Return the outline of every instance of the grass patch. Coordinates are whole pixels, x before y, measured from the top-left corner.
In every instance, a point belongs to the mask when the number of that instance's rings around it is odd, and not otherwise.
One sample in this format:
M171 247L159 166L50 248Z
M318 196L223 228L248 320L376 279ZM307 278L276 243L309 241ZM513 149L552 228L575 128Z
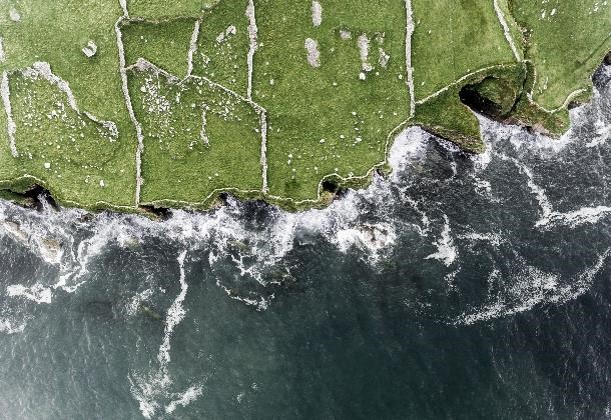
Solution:
M50 190L58 201L79 203L85 206L92 206L101 201L118 206L133 206L135 197L135 165L132 153L133 147L128 138L121 137L112 129L92 120L84 114L72 109L64 93L34 72L29 75L15 74L10 77L13 114L17 125L15 143L19 156L15 158L5 155L3 161L9 161L13 169L13 177L30 176L42 181L43 186Z
M224 2L228 0L184 0L174 1L170 3L166 0L126 0L129 13L131 18L138 18L157 21L187 17L195 17L201 15L203 11L222 1Z
M144 138L142 203L169 203L175 201L190 203L202 203L213 198L215 191L235 189L262 191L262 178L260 160L261 131L259 114L250 104L231 94L202 80L190 78L183 83L168 78L152 69L138 70L129 71L130 91L136 115L143 128Z
M416 24L412 42L413 60L415 64L414 80L417 100L421 100L468 74L489 66L514 63L515 59L495 11L492 0L463 0L449 6L446 0L413 0L414 18Z
M462 0L451 3L439 0L412 0L414 31L410 44L406 45L407 20L405 0L352 0L349 5L338 0L320 0L321 10L314 11L311 0L255 0L257 47L249 70L249 54L255 50L247 0L127 0L129 18L119 27L127 66L143 58L156 66L141 65L129 71L127 89L144 134L142 205L204 208L217 204L221 190L245 198L261 198L293 210L328 204L338 188L366 186L372 167L383 165L393 130L405 123L420 126L473 152L484 151L478 121L466 104L497 119L520 124L558 136L568 128L567 96L579 90L571 99L582 103L592 94L590 76L611 46L608 24L611 6L599 1ZM0 197L15 199L35 183L49 190L59 203L95 209L110 208L135 211L137 135L125 99L115 25L125 14L117 0L16 0L0 4L0 70L10 82L4 96L16 129L11 137L6 109L0 113L0 185ZM263 122L260 108L244 99L252 87L252 100L266 109L268 195L264 194L262 154ZM410 103L406 49L411 52L415 105ZM197 39L192 39L197 22L201 23ZM191 69L194 76L181 82Z
M247 96L247 82L248 78L247 55L249 49L248 22L246 14L248 0L235 0L231 1L222 1L203 15L197 52L194 58L194 74L206 77L244 96Z
M184 18L156 23L140 21L134 21L128 22L121 27L125 51L126 66L135 64L139 58L144 58L166 71L178 77L187 77L187 58L195 23L195 19L189 18Z
M270 194L300 200L317 198L318 186L323 177L335 173L344 178L364 175L371 167L384 160L386 152L386 143L389 133L408 116L409 102L405 74L405 15L404 2L400 0L378 0L374 8L369 1L361 0L353 1L348 9L340 0L323 2L322 24L314 27L310 2L278 1L264 0L257 2L257 17L260 47L255 56L255 85L253 98L269 111L268 153ZM308 52L304 44L308 38L316 42L318 47L320 66L315 68L308 61ZM369 44L369 52L363 61L359 47L359 39Z
M591 75L601 63L604 56L611 48L611 36L608 23L611 19L611 4L596 0L574 0L570 1L552 0L547 1L511 0L511 10L516 20L524 29L527 40L526 58L532 61L536 70L537 77L533 87L533 99L543 107L550 110L562 107L567 97L573 92L580 89L591 90Z

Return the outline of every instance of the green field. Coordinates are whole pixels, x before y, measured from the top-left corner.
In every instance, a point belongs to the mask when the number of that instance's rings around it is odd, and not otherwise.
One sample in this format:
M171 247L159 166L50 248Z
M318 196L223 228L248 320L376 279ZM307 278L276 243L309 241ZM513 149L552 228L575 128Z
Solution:
M36 184L48 189L60 204L87 208L135 211L153 206L205 209L213 205L222 191L245 198L261 198L292 210L325 204L331 195L322 187L365 186L374 168L384 166L389 145L402 128L416 124L474 153L485 150L474 110L508 123L521 124L555 136L568 128L568 107L572 102L587 100L592 90L590 77L611 47L611 5L596 0L458 0L450 5L445 0L177 0L171 3L155 0L15 0L0 3L0 60L2 104L0 119L0 185L2 196L14 197Z

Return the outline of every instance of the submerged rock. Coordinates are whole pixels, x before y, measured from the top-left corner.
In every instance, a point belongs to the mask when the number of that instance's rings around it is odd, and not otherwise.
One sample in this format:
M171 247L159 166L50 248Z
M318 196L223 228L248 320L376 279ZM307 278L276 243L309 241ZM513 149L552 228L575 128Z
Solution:
M20 223L12 221L2 221L2 225L6 232L13 238L19 242L26 244L29 242L30 237L28 233L22 229Z
M153 320L158 321L162 319L162 318L161 314L153 309L147 305L143 303L140 303L138 307L138 313L139 313L144 316Z

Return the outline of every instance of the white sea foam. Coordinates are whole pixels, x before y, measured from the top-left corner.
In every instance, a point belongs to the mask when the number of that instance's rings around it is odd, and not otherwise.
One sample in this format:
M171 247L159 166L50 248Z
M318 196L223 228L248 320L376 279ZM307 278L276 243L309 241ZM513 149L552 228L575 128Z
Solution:
M527 184L529 188L537 200L541 209L542 217L544 219L548 217L553 212L553 208L544 188L538 185L535 181L535 179L531 169L521 162L514 158L508 157L501 154L500 157L504 160L509 160L513 162L518 168L527 178Z
M171 359L170 354L170 342L174 329L183 319L186 313L186 312L182 304L186 296L188 288L185 278L185 273L184 264L187 252L186 250L179 255L178 260L180 272L179 283L180 281L180 292L172 304L168 311L165 323L164 338L159 350L158 360L161 366L167 366Z
M490 182L477 176L478 175L473 175L472 178L476 193L488 199L492 199L492 186Z
M611 207L605 206L598 206L596 207L583 207L574 211L563 213L562 212L552 211L536 222L536 226L547 229L558 226L567 226L574 228L584 224L596 224L602 219L608 217L611 212Z
M503 241L502 235L497 233L487 233L472 232L470 233L459 235L458 238L462 240L467 240L473 242L487 242L494 246L494 247L498 247Z
M58 277L32 284L14 284L6 287L6 296L21 302L51 303L58 288L73 293L90 279L91 267L107 248L137 249L154 238L159 238L183 249L178 259L180 290L174 299L165 318L163 336L152 371L130 371L131 392L145 418L172 414L204 395L204 381L194 379L188 386L179 386L170 372L172 338L187 312L184 305L188 287L185 270L186 253L207 259L212 272L217 268L226 269L229 262L236 273L233 279L225 271L212 280L232 299L260 310L267 309L276 295L273 287L292 275L291 265L286 263L298 243L307 243L309 234L317 241L322 237L341 252L350 252L373 264L390 255L403 228L415 230L421 243L433 241L437 251L421 258L439 260L448 288L458 288L462 274L460 260L470 249L490 245L497 249L505 240L503 232L481 233L456 223L451 214L439 218L439 206L427 196L408 189L406 179L424 166L431 136L419 128L410 128L399 135L392 145L388 161L394 171L386 180L376 176L371 187L357 191L350 191L325 209L291 213L269 208L264 226L253 227L245 218L245 205L230 197L227 206L208 213L173 211L169 219L161 222L138 217L108 214L90 215L78 210L55 211L47 207L40 213L24 210L10 204L0 203L0 232L29 249L45 263L58 269ZM452 321L457 324L469 324L530 310L538 305L563 303L586 292L597 274L605 265L611 250L606 250L594 265L581 273L573 282L522 261L508 274L495 269L490 273L490 298ZM523 176L541 208L542 217L538 226L548 229L561 225L576 226L586 223L596 223L610 211L606 206L585 207L570 213L558 213L547 196L545 185L519 157L500 153L502 142L516 136L526 136L522 130L510 128L503 139L491 143L485 155L473 158L476 176L466 175L469 183L473 180L482 193L489 193L492 187L483 170L494 160L500 158L513 163ZM153 298L160 288L152 287L135 294L126 304L127 316L134 316L141 304ZM24 331L26 323L0 318L0 332L11 334ZM391 213L399 206L415 215L415 219L401 218ZM254 286L242 291L231 282L240 285L250 281ZM522 146L514 139L514 151L537 146ZM453 175L459 180L463 173L453 166ZM431 304L418 302L423 309ZM451 145L443 144L451 152Z
M406 201L420 217L420 224L413 224L413 225L422 237L426 237L430 231L431 222L426 212L422 211L418 202L406 195L405 199Z
M497 154L501 159L513 162L526 177L528 187L536 198L541 210L541 218L535 223L535 227L547 229L558 226L568 226L572 228L588 223L593 224L608 216L611 212L611 207L601 205L593 207L586 206L570 212L559 212L554 209L552 203L548 197L544 188L537 184L531 169L517 159L503 154Z
M444 214L444 226L440 236L434 244L437 248L436 252L425 257L425 259L434 259L438 260L448 267L452 265L456 260L458 256L458 252L451 234L450 222L448 217Z
M528 311L541 304L562 304L575 299L589 290L595 277L605 265L611 253L611 247L599 255L595 263L590 267L586 269L574 279L564 282L556 274L545 272L535 267L523 264L520 260L516 265L515 272L511 273L512 280L509 289L496 296L493 301L477 309L463 314L451 322L455 324L472 324L501 317L505 317Z
M355 227L338 230L336 234L336 242L339 249L343 252L347 252L350 248L355 247L365 250L367 255L373 258L374 260L378 258L380 253L395 244L396 240L396 234L392 225L385 223L377 224L365 224Z
M43 303L50 304L52 300L52 293L50 288L46 287L39 283L37 283L33 286L29 287L19 284L15 285L11 285L7 287L7 295L10 297L22 297L30 300L39 304Z
M48 208L39 214L4 203L0 206L0 230L31 249L47 263L59 267L57 278L42 286L50 290L50 300L57 289L74 292L89 279L90 265L111 245L126 249L137 248L150 237L162 237L206 258L212 270L229 262L235 268L236 276L219 275L214 281L232 299L265 311L275 296L273 287L294 276L285 260L294 247L296 239L309 235L322 236L341 252L356 252L365 260L375 263L389 255L402 228L415 229L422 238L428 237L439 219L428 215L429 205L425 198L413 199L406 191L399 197L392 192L393 185L404 185L408 174L424 165L432 136L418 128L411 128L399 134L391 146L388 161L394 171L387 181L376 176L371 187L357 191L350 191L324 209L293 213L270 209L265 225L254 229L243 218L245 206L230 197L227 206L212 212L200 214L174 210L168 220L158 222L139 217L104 214L89 216L91 220L79 222L87 213L77 210L63 210L58 212ZM487 166L491 160L500 158L512 162L526 178L527 183L540 205L542 214L540 227L548 229L561 224L576 226L585 223L595 223L610 212L606 207L585 207L575 212L563 214L555 211L543 187L538 184L532 171L518 158L500 153L494 143L485 156L476 158L476 172ZM502 240L495 234L462 233L453 237L448 216L444 216L441 231L433 241L437 250L424 258L435 259L449 267L458 262L460 241L465 240L466 246L484 240L496 248ZM415 212L417 223L387 215L398 204L397 200ZM33 284L22 284L21 294L30 293L35 299L49 301L49 291L42 298L30 291ZM481 172L477 177L485 190L490 190L491 184ZM373 220L362 209L375 208ZM254 285L244 288L234 287L248 282ZM12 297L16 298L18 289L14 289ZM23 221L14 225L14 219ZM162 352L163 359L170 354Z
M173 413L179 405L185 407L199 398L203 393L203 387L199 386L192 386L180 395L178 399L171 401L165 408L165 412L169 414Z
M127 315L131 316L135 316L138 312L143 302L145 302L154 295L154 293L157 291L152 288L148 288L132 297L130 302L126 308Z
M28 323L22 322L17 325L12 321L8 319L0 318L0 333L9 334L15 334L22 333L25 329Z
M409 166L417 163L421 163L425 160L427 147L433 137L428 133L418 127L413 127L404 131L398 135L391 146L389 155L388 162L393 169L393 175L392 180L397 181L407 171Z
M296 237L306 234L322 235L342 252L351 247L361 254L364 259L373 262L382 258L394 247L397 231L404 223L398 220L372 221L363 219L362 205L376 203L379 212L384 213L391 203L389 180L376 177L371 187L358 191L351 191L325 209L293 213L271 210L268 223L261 229L251 229L243 219L244 206L230 197L227 206L212 212L199 214L173 210L171 217L163 222L153 221L141 217L110 214L89 215L84 211L73 209L55 210L48 205L39 213L4 202L0 203L0 232L26 247L48 264L58 268L56 278L50 277L41 285L45 287L44 301L52 300L57 290L74 293L90 279L91 264L110 247L117 246L126 250L139 248L149 237L162 237L206 257L212 269L221 261L233 263L238 275L234 280L241 283L252 280L264 290L286 278L292 278L292 273L283 261L293 248ZM417 128L412 128L400 134L390 150L389 161L394 168L390 183L400 181L401 174L412 169L411 165L423 162L431 136ZM272 289L267 293L239 293L224 275L217 280L218 285L233 299L262 310L266 309L275 295ZM422 236L428 234L431 222L418 203L407 196L405 201L419 215L420 223L414 226ZM25 293L35 285L23 283Z
M540 133L530 133L520 126L500 123L489 119L480 115L477 115L482 132L484 141L488 150L482 155L475 157L475 160L483 160L482 165L485 169L491 158L491 151L496 149L502 144L508 141L513 146L516 151L524 153L536 153L537 155L554 157L568 146L574 143L577 136L570 130L558 139L550 137ZM572 120L577 119L579 110L571 110ZM577 126L577 121L573 123Z
M179 269L179 278L180 290L170 307L165 318L163 339L157 354L158 368L151 373L133 372L128 376L131 385L130 390L133 396L138 402L142 415L147 419L152 418L163 406L165 413L172 414L178 406L185 406L196 400L203 392L203 386L199 384L193 385L182 392L177 393L172 391L174 381L169 370L169 365L171 361L171 340L177 325L184 319L186 312L183 303L187 293L188 285L186 281L185 262L188 251L184 249L177 258ZM140 299L143 295L139 294L136 300ZM167 405L163 401L168 401Z

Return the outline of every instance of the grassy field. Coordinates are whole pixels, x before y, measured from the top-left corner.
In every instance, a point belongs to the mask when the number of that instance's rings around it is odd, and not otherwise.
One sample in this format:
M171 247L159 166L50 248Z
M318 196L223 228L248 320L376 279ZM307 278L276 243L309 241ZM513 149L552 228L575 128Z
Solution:
M413 60L415 64L414 80L416 100L422 100L466 75L490 66L514 63L515 58L505 37L494 9L493 2L489 0L475 0L458 2L469 6L456 6L448 7L447 1L439 0L413 0L413 7L416 24L412 44Z
M199 36L197 52L194 57L194 74L210 79L244 96L247 96L248 75L247 56L249 48L248 20L245 12L248 4L247 0L222 1L204 14Z
M111 208L135 212L141 206L208 208L224 190L246 198L260 198L295 209L326 203L330 195L321 188L324 179L328 187L365 185L373 167L384 165L389 142L401 127L417 124L475 153L484 150L474 109L504 121L528 126L558 136L568 127L567 107L572 100L584 100L591 91L591 74L611 47L608 25L611 7L602 1L460 0L449 5L446 0L241 0L125 0L15 0L0 3L0 67L3 110L0 121L0 195L10 198L36 184L47 187L60 203L94 209Z
M194 29L195 19L191 18L183 18L170 21L165 21L158 23L143 22L139 21L129 22L121 26L124 43L126 66L134 65L139 58L145 58L162 69L178 77L186 77L188 68L187 57L190 46L191 37Z
M549 110L561 109L569 97L580 90L591 91L591 76L595 69L600 65L605 54L611 50L611 32L608 25L611 20L611 4L605 1L593 0L573 0L569 2L560 0L533 1L529 0L511 0L511 10L517 22L524 28L528 41L525 57L533 63L536 70L536 79L532 95L534 100L543 107Z
M321 25L313 26L311 1L277 0L257 1L257 9L260 47L255 57L255 82L253 98L267 109L269 114L268 156L270 194L300 200L316 200L320 180L326 175L335 174L345 178L364 175L371 167L385 159L387 135L409 115L409 96L405 78L405 12L403 0L354 0L347 9L343 1L324 1ZM315 67L308 63L304 41L309 38L318 44L320 65ZM369 52L364 65L359 49L359 41L369 43ZM381 53L390 56L385 66L380 64Z
M5 59L0 61L0 69L7 77L14 122L16 126L14 142L19 156L13 157L9 145L8 129L0 130L0 176L6 187L23 186L22 177L27 176L51 190L60 202L92 208L99 207L98 202L105 202L104 206L135 206L135 130L129 119L118 72L119 57L114 25L123 12L117 1L111 0L22 1L4 2L0 5L0 31ZM48 62L53 76L67 82L79 111L72 109L66 94L57 84L40 77L24 77L23 70L31 69L35 62ZM119 134L111 142L103 125L88 116L85 111L99 121L113 121ZM95 56L87 57L82 51L91 40L97 48ZM6 111L1 113L0 124L7 128L7 115Z
M169 4L167 0L126 0L126 4L130 13L130 17L138 19L144 19L152 21L162 21L176 18L191 17L197 17L203 14L205 10L217 4L221 0L180 0L174 1Z
M142 204L151 204L174 207L186 206L191 203L204 207L215 199L214 191L235 189L261 192L262 186L262 174L259 161L261 144L260 115L253 107L242 99L202 80L193 79L180 83L150 68L142 71L137 69L130 71L130 90L137 118L141 122L144 134L143 175L145 180L142 192Z

